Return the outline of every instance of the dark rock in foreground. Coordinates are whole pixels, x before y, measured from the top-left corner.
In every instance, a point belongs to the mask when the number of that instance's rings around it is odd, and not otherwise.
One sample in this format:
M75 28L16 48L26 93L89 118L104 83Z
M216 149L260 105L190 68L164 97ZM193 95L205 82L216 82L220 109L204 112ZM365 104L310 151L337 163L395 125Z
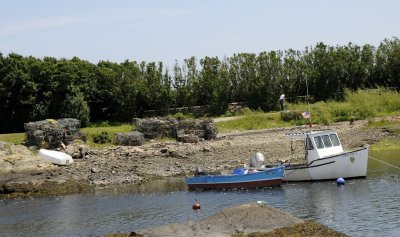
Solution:
M107 236L138 236L161 237L168 237L172 236L177 237L213 237L226 237L230 236L241 237L253 236L255 237L278 236L329 236L334 237L347 236L315 222L307 221L307 222L281 210L265 205L261 205L257 203L250 203L232 207L226 208L219 212L205 219L176 224L167 225L140 230L125 235L121 233Z
M152 236L156 237L167 236L183 237L192 236L200 237L219 236L232 236L232 234L247 234L261 231L266 232L271 231L277 228L288 227L304 222L303 220L293 216L290 214L267 205L260 205L256 203L250 203L232 207L226 208L219 212L205 219L197 221L191 221L183 223L167 225L137 231L137 233L146 236Z
M307 221L303 223L297 224L291 227L286 227L280 228L270 232L264 233L258 232L250 234L235 234L231 237L295 237L299 236L304 237L347 237L347 235L343 234L325 226L321 224L311 221Z

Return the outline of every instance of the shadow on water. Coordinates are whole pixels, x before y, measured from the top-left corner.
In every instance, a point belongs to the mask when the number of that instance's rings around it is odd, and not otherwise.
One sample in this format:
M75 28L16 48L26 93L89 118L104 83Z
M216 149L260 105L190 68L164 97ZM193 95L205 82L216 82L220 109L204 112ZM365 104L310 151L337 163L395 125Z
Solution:
M97 190L92 194L79 195L79 194L60 197L38 198L0 201L0 236L95 236L118 232L128 232L143 228L204 218L217 212L226 207L261 200L276 208L280 208L298 217L313 220L326 225L351 236L400 236L400 218L399 203L400 191L399 170L369 158L367 179L347 180L345 186L337 186L335 181L294 183L285 184L278 188L270 188L255 190L234 190L194 192L188 192L182 178L173 178L130 187ZM400 167L400 150L392 151L370 152L372 157ZM199 200L202 209L194 212L191 207L195 199Z
M93 194L97 196L112 195L118 195L141 194L143 195L148 194L159 194L178 191L184 190L187 188L183 178L178 178L174 177L172 178L168 178L160 180L156 180L142 184L136 185L131 185L120 187L105 188L101 188L94 190Z

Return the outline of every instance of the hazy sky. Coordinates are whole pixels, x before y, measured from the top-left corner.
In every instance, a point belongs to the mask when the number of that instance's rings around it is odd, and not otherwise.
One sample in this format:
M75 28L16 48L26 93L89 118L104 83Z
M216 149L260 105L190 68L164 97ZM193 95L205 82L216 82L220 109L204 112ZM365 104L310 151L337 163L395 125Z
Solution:
M0 0L0 52L6 55L12 52L26 56L32 55L36 57L51 56L58 58L70 58L74 56L96 63L100 60L107 60L120 63L126 59L140 61L162 61L171 67L175 60L181 63L185 58L211 56L222 57L244 52L257 53L264 51L294 49L303 50L307 46L312 46L319 42L334 46L347 44L351 42L359 45L370 44L377 46L384 38L400 37L400 1L396 0L274 0L114 0Z

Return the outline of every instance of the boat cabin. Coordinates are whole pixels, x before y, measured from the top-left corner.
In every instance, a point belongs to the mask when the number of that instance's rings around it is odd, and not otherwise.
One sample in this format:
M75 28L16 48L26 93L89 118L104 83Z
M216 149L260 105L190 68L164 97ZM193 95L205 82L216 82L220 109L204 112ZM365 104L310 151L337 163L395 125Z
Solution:
M336 131L330 130L323 130L321 131L312 131L301 133L289 133L285 134L285 137L290 138L297 140L304 140L307 162L311 162L314 160L338 154L343 153L343 149Z

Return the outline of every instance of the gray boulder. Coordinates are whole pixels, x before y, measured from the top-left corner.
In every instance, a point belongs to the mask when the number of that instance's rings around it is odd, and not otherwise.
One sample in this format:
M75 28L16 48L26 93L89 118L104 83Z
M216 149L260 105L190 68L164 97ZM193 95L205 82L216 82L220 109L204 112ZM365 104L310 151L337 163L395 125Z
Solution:
M118 145L129 146L138 146L143 145L145 140L144 138L144 134L138 131L131 131L133 132L123 133L116 133L114 141L114 143Z
M191 236L204 237L215 236L222 237L224 236L229 237L235 234L248 234L256 232L268 232L278 228L295 226L295 224L304 223L304 220L295 217L288 213L264 204L259 204L255 202L227 208L205 219L185 222L185 223L172 224L139 230L135 233L145 236L162 237L172 236L181 237Z
M81 124L79 120L71 118L66 118L58 120L49 119L40 121L25 123L24 125L26 136L26 140L25 142L27 146L32 146L52 148L57 148L62 146L61 144L67 145L78 139L85 141L87 137L82 133L80 131Z
M144 119L139 119L137 118L133 119L133 124L135 128L139 131L143 133L146 139L153 139L159 137L175 137L175 128L178 123L178 120L173 118L161 118L156 117L152 118Z
M65 150L64 152L69 155L72 156L73 159L85 159L88 154L88 148L86 145L77 143L73 143L69 145L68 145Z
M146 139L151 139L159 137L169 137L174 138L182 142L195 143L202 139L208 140L215 139L217 134L217 130L215 126L214 121L209 119L193 119L179 120L172 118L155 117L155 118L142 119L136 118L132 119L134 129L143 133Z

